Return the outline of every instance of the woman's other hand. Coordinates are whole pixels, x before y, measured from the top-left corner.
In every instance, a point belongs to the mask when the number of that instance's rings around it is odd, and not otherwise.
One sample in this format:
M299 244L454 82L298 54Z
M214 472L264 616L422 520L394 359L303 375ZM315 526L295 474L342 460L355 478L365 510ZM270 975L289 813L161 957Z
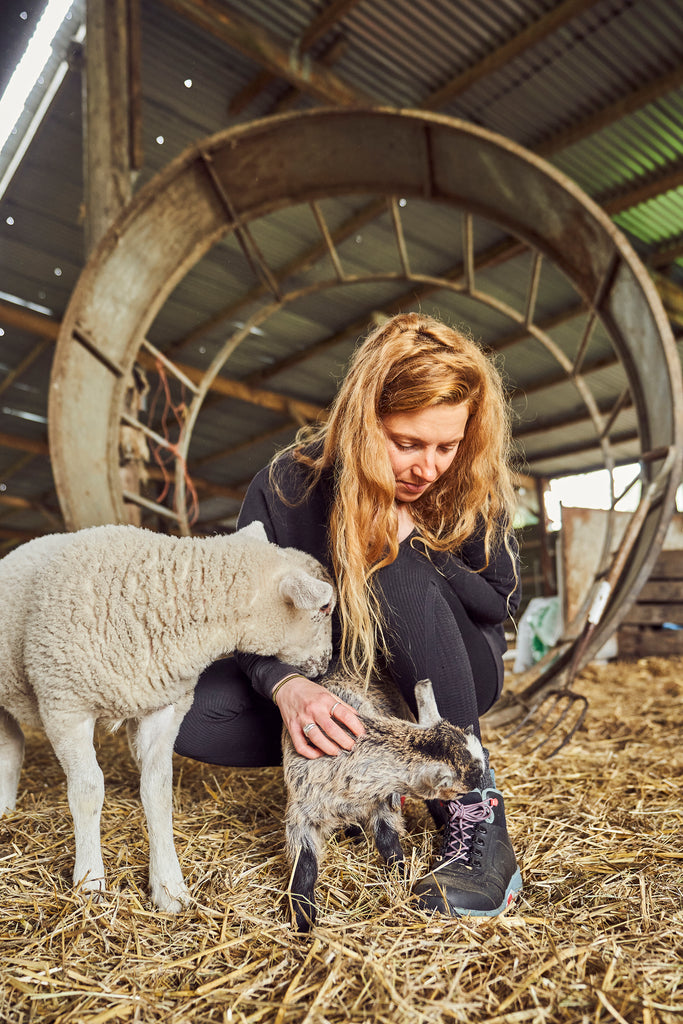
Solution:
M353 748L356 737L363 735L365 730L355 711L322 686L299 675L288 680L278 691L276 701L297 753L310 759L318 758L324 754L333 755Z

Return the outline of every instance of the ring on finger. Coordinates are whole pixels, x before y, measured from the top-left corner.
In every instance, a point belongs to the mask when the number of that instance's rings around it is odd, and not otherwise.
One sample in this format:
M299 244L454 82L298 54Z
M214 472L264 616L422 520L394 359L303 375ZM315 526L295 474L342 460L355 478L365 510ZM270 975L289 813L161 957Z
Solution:
M315 722L307 724L304 728L303 726L303 732L307 739L309 731L313 728L317 726Z
M342 701L337 701L333 706L329 713L331 718L332 718L337 707L341 705Z

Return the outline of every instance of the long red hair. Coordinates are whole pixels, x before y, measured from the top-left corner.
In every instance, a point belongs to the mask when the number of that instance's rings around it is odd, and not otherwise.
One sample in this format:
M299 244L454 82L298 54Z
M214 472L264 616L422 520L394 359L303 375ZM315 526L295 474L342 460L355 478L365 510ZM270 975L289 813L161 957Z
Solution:
M335 486L329 529L330 546L339 589L343 639L342 660L349 669L368 677L375 667L377 647L384 647L379 612L372 585L373 574L396 558L398 551L395 481L389 460L381 418L390 413L407 412L445 403L467 404L469 412L465 436L450 467L411 508L418 534L427 549L456 551L475 530L483 530L486 554L503 542L510 550L510 533L515 500L509 464L511 445L509 409L500 375L494 363L469 336L431 317L408 312L393 317L371 332L357 349L325 424L301 431L291 449L295 458L310 468L313 487L323 471L333 467Z

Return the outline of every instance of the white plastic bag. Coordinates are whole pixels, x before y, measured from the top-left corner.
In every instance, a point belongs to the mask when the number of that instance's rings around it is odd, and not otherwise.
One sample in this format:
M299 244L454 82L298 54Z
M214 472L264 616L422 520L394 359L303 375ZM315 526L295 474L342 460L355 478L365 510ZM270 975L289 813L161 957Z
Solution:
M562 620L560 598L555 596L547 598L532 598L519 622L513 671L516 673L524 671L541 659L556 643L562 632Z

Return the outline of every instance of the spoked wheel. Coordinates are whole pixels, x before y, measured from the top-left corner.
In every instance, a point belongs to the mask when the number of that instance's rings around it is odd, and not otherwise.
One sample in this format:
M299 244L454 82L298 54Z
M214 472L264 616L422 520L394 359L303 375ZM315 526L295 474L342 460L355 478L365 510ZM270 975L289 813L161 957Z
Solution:
M491 348L504 354L520 445L530 471L551 475L591 446L608 471L626 458L640 463L642 492L636 526L614 552L613 515L596 550L593 581L575 621L567 624L562 643L523 680L529 694L568 669L581 637L580 663L601 646L623 618L655 561L674 507L683 435L680 364L668 322L650 277L612 221L564 175L507 139L450 118L408 110L319 110L257 121L213 136L186 151L138 194L97 247L81 275L61 327L50 384L49 435L56 484L67 528L131 520L131 508L158 517L176 532L191 533L192 442L211 396L261 395L263 406L292 426L322 414L335 389L330 370L322 394L295 398L257 385L317 358L339 368L376 310L432 309L445 320L469 322ZM206 327L208 343L186 359L181 345L153 344L150 338L170 296L214 248L221 251L240 299L219 310ZM182 411L173 437L137 410L135 383L141 369L163 375L170 390L183 389ZM167 497L145 493L120 472L122 437L128 445L163 454L172 478ZM339 294L344 328L297 349L287 317L306 314ZM266 369L249 371L247 356L267 327L278 340L268 352ZM285 260L275 243L295 224L298 258ZM607 577L611 585L586 643L588 614ZM226 328L230 311L241 306L240 320ZM567 443L567 419L574 421L575 444ZM503 261L517 273L501 277ZM240 359L239 376L227 376Z

